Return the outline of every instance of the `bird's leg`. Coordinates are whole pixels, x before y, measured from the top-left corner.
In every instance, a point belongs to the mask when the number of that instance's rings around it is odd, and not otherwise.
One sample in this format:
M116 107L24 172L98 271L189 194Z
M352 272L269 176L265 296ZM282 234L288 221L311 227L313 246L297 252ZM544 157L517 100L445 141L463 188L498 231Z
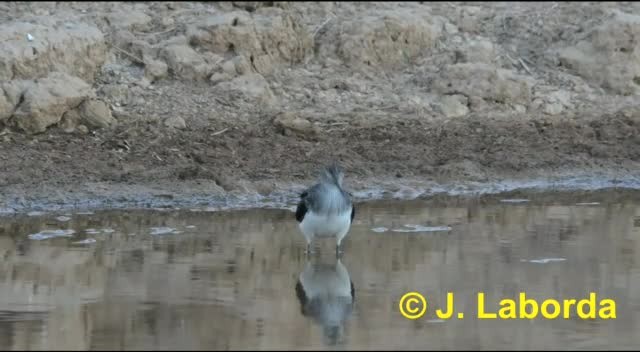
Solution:
M336 257L339 258L342 256L343 251L342 251L340 243L337 243L336 246Z
M311 243L309 242L307 243L306 252L304 252L308 255L312 253L311 248Z

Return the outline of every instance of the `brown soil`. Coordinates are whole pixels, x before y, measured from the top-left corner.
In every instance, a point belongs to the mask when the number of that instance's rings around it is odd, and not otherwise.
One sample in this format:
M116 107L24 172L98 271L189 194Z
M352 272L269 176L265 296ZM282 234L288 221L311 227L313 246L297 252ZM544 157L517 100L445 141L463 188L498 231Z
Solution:
M432 94L441 66L456 64L446 46L416 58L414 63L396 67L381 60L376 70L324 62L320 50L297 65L274 64L273 72L263 74L273 95L258 101L205 80L179 80L170 69L167 77L138 85L145 69L117 50L111 50L112 63L106 63L93 84L98 96L110 104L118 125L84 133L78 130L70 133L53 124L45 133L27 134L8 125L0 137L0 210L21 210L61 206L155 205L188 199L205 203L248 195L292 195L314 178L319 166L336 159L346 168L346 182L353 191L380 189L395 192L407 187L427 189L435 184L455 186L474 182L487 183L511 180L551 179L580 176L596 179L633 179L640 176L640 112L630 97L611 92L567 69L555 66L543 48L572 44L576 39L566 32L575 25L562 21L576 16L592 20L608 8L624 8L624 4L559 3L540 27L539 18L549 4L519 4L512 9L503 4L423 3L432 13L450 19L459 31L443 34L443 44L457 36L487 38L499 47L498 52L526 58L530 65L516 67L507 60L491 64L526 76L530 70L540 93L550 86L551 92L566 91L573 93L570 106L555 114L544 108L553 102L538 94L543 103L534 104L536 97L499 101L466 95L468 112L448 117L437 106L446 92L432 96L430 103L415 102L414 96ZM324 5L306 3L283 6L291 13L297 13L311 34L331 11L339 17L320 30L316 48L352 11L388 9L387 5L376 3ZM193 10L190 18L197 21L198 11L215 5L198 3L174 3L174 10L155 11L157 2L137 6L152 19L145 29L153 33L163 18L179 18L175 9ZM100 9L73 4L45 5L30 3L60 17L72 12L93 14L96 24ZM102 86L124 84L129 95L123 105L113 103L114 97L102 95ZM479 6L480 17L489 19L474 26L459 19L458 14L469 6ZM7 3L7 20L29 16L24 4ZM166 120L177 115L185 121L184 128L168 127ZM108 3L100 5L110 10L131 4ZM238 10L229 4L220 4L218 11ZM509 31L496 24L506 21L514 26ZM590 93L580 93L574 82L586 87Z

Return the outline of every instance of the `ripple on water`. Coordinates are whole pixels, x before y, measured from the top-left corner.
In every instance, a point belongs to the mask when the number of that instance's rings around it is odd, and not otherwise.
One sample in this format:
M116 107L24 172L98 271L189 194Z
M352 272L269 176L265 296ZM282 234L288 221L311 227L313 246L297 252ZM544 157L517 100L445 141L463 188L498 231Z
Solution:
M388 231L388 228L384 227L375 227L377 228L373 228L372 231L378 233L382 233Z
M56 220L60 221L61 222L65 222L71 220L71 218L67 216L59 216L55 218L57 219Z
M529 202L529 200L527 199L501 199L500 201L504 203L522 203Z
M175 228L167 227L152 227L151 230L151 235L156 235L175 234L179 233Z
M15 209L11 208L4 208L0 207L0 214L14 214L16 212Z
M116 231L110 228L99 229L89 228L84 230L87 234L91 234L94 235L102 233L112 233Z
M29 234L29 238L33 240L44 240L52 238L61 237L71 237L75 232L75 230L67 229L65 230L44 230L40 232L33 234Z
M541 258L539 259L529 259L531 260L522 259L521 262L527 262L532 263L545 264L553 262L559 262L566 261L566 259L564 258Z
M87 238L87 239L79 241L73 242L75 244L90 244L98 242L95 239L91 238Z
M431 232L446 231L450 231L452 227L446 226L427 226L408 224L403 225L408 228L396 229L392 229L393 232Z

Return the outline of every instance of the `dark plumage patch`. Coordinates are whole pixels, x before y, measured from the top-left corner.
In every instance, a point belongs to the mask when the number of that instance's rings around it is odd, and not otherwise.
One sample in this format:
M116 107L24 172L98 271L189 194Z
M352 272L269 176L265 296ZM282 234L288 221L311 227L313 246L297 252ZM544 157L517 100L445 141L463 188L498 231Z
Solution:
M351 287L351 294L352 300L355 300L355 289L352 281L350 281Z
M298 298L300 305L301 313L306 316L306 311L305 307L307 303L308 299L307 300L306 294L302 285L300 281L297 281L295 289L297 298Z
M304 217L308 210L305 199L307 195L306 191L301 194L301 199L297 206L296 213L295 215L298 222L302 222L304 218Z

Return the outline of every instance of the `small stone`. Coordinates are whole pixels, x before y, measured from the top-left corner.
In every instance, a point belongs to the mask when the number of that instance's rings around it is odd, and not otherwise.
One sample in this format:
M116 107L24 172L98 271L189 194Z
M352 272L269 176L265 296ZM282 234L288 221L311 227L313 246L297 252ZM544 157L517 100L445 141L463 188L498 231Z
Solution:
M145 64L145 78L150 81L154 81L166 77L168 73L168 66L165 62L158 60L151 60Z
M473 111L478 111L487 106L487 104L483 98L478 96L471 96L469 99L469 105Z
M151 82L145 77L144 77L137 82L136 83L137 85L144 88L148 88L151 84Z
M185 120L181 117L177 116L173 116L168 118L164 121L165 126L172 128L180 129L184 129L186 128L186 124Z
M243 56L241 55L234 58L233 61L237 75L241 75L252 72L251 71L251 65L247 59Z
M77 131L82 134L87 134L89 131L88 127L84 125L78 125L76 128Z
M175 44L169 45L162 49L161 54L161 58L167 63L169 71L176 77L183 80L192 81L204 80L208 78L212 71L212 65L206 62L203 56L192 48L191 46L185 43L186 44Z
M221 72L223 73L216 73L212 74L210 78L210 82L215 85L221 82L230 80L231 78L227 73Z
M166 27L168 27L174 25L175 22L173 18L169 17L165 17L161 19L161 24Z
M127 85L121 84L108 84L101 87L100 90L101 94L103 94L106 99L117 104L126 105L128 104L130 98L130 94Z
M287 130L304 134L311 134L315 132L315 127L309 120L296 116L292 113L288 112L283 112L278 115L274 120L274 124L282 128L286 131Z
M99 100L86 100L79 106L79 111L82 121L90 127L95 128L105 128L110 126L116 123L115 117L114 119L109 108L105 103Z
M555 102L557 103L549 103L545 105L544 112L547 114L552 115L556 115L560 114L563 110L563 105L560 103Z
M231 60L227 60L221 65L223 73L225 73L230 76L235 77L236 73L237 73L235 63Z
M459 95L452 95L450 96L444 96L440 104L440 110L445 116L449 118L456 117L460 117L465 115L469 113L469 110L467 106L467 98L463 96Z
M545 103L540 99L535 99L531 104L531 108L534 110L539 110L542 106Z
M455 34L459 32L457 26L449 22L446 22L444 26L445 31L449 34Z
M58 124L61 129L66 133L73 133L76 129L77 126L81 119L81 117L77 109L73 109L65 113L62 118L59 124Z

